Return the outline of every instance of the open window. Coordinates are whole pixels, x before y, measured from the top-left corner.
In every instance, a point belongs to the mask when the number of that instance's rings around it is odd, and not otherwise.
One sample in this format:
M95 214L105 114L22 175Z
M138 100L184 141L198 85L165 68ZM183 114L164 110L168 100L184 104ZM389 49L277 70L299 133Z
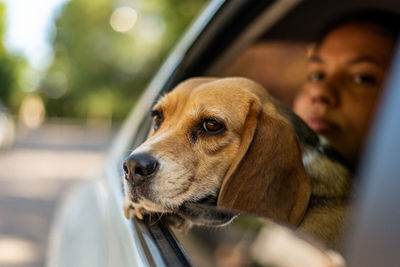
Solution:
M181 53L182 61L176 61L168 76L164 75L154 99L158 96L169 91L182 80L196 76L212 76L216 77L243 76L257 81L269 90L271 94L290 107L293 99L305 78L305 69L307 49L318 32L331 20L343 13L367 6L380 7L386 5L376 1L353 1L339 6L335 1L308 1L304 3L296 1L228 1L216 8L206 27L200 29L190 45ZM224 266L267 265L279 262L295 265L290 258L308 263L309 258L316 261L308 264L333 262L339 265L344 263L341 255L328 249L311 237L300 235L267 219L243 215L236 219L231 225L221 228L194 227L188 233L170 232L161 218L154 218L150 221L140 222L134 219L134 224L140 236L146 231L146 235L159 240L155 242L157 247L160 243L168 244L174 248L159 253L163 259L168 258L165 253L180 255L182 265L193 263L197 266ZM135 138L133 148L143 142L151 125L150 117L145 117ZM167 236L157 234L157 231L168 232ZM177 239L177 244L174 239L175 235ZM142 238L146 244L146 238Z

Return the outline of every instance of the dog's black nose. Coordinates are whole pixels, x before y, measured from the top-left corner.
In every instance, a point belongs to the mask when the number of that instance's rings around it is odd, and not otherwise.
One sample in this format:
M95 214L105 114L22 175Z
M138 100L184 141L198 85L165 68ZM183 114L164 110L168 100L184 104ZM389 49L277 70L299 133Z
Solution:
M155 158L149 155L145 154L133 154L126 158L123 164L123 168L125 173L125 178L129 181L133 182L133 184L138 185L142 183L147 179L153 176L158 171L159 164Z

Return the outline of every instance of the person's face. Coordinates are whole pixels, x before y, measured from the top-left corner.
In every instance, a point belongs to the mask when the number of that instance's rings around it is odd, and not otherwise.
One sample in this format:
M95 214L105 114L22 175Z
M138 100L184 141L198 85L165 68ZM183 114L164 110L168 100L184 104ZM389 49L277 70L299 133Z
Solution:
M350 164L355 164L364 141L378 97L382 89L385 75L390 63L394 44L393 39L379 32L377 26L366 24L358 24L354 23L342 26L330 32L314 50L310 53L307 74L307 79L301 91L295 99L293 109L313 130L327 138L333 146L347 159Z

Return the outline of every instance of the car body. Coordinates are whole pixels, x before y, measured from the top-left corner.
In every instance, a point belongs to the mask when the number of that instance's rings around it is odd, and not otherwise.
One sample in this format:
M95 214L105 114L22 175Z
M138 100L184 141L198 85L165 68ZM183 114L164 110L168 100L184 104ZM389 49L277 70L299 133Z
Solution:
M202 265L189 252L188 245L183 244L161 219L154 222L125 219L123 212L123 192L120 179L122 175L121 164L128 150L137 147L146 137L151 126L151 119L149 113L152 103L161 95L167 92L184 79L197 76L221 76L222 70L231 63L231 59L256 39L295 41L302 44L312 41L326 24L343 13L364 8L379 8L391 10L400 14L400 4L395 1L360 1L309 0L233 1L212 0L183 37L142 95L118 134L109 153L103 173L75 190L65 202L55 221L50 242L48 266L179 266ZM399 233L400 217L397 208L400 198L396 190L399 186L399 158L396 152L400 150L399 132L400 92L397 88L400 84L400 54L395 57L382 106L376 121L377 125L371 135L362 166L357 172L357 176L361 179L352 219L354 223L346 232L341 250L348 266L393 266L397 264L396 256L400 241ZM244 241L240 236L235 242Z
M3 106L1 102L0 103L0 149L9 147L13 142L15 138L15 126L14 121L9 111Z

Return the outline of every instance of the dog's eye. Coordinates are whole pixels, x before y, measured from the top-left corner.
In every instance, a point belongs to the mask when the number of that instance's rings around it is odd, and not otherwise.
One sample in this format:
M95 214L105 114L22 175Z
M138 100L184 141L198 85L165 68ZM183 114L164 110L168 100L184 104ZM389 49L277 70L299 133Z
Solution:
M225 128L224 124L212 118L213 119L205 119L202 124L202 127L205 132L212 135L218 134L225 130Z
M151 115L153 118L153 128L156 130L158 130L160 127L163 121L164 120L162 111L160 110L153 110L152 112L151 110Z

